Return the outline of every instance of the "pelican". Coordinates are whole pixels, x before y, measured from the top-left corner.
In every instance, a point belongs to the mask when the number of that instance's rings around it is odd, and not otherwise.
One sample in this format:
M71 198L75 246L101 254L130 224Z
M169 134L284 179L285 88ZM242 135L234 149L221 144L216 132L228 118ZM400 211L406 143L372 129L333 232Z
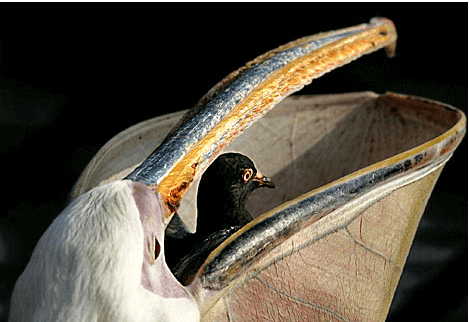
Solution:
M200 176L225 146L288 95L300 89L314 79L365 54L384 48L392 55L396 38L393 22L380 18L357 26L302 38L275 49L253 60L217 84L200 101L176 126L150 156L125 178L94 188L78 197L60 213L38 242L27 266L17 281L12 296L9 321L200 321L200 303L196 302L192 293L178 282L166 265L164 251L164 230L180 204L185 192Z

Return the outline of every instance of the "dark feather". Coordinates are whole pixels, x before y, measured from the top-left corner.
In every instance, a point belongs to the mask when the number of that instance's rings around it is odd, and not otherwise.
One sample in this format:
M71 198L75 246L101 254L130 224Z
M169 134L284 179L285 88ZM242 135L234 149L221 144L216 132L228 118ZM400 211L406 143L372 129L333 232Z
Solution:
M205 172L202 177L199 186L197 201L198 209L197 227L195 233L190 234L178 215L175 215L168 226L165 236L166 255L166 262L180 282L187 282L203 263L210 253L214 249L241 227L250 222L253 218L246 208L246 203L250 194L257 188L264 186L269 187L275 187L269 178L259 176L254 163L247 157L238 153L227 153L218 157Z

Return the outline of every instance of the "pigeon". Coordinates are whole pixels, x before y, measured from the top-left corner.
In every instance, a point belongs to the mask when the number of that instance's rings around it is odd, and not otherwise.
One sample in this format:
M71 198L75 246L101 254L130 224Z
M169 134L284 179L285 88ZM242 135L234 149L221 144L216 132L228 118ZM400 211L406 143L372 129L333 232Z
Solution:
M256 189L261 187L274 188L275 186L271 179L261 174L256 168L252 160L246 156L238 153L227 153L219 156L204 173L199 184L197 201L198 213L196 232L192 234L187 231L179 216L175 215L167 228L165 238L166 251L165 255L167 263L174 275L183 285L187 285L208 256L215 248L240 228L251 221L253 217L246 208L246 203L251 193ZM179 234L173 234L176 230Z

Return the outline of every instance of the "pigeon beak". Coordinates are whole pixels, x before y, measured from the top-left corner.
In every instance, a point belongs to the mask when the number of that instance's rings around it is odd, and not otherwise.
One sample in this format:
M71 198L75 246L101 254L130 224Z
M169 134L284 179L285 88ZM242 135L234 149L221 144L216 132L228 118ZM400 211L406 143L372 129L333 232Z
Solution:
M371 19L370 23L302 38L282 46L256 58L228 76L212 88L176 126L154 152L125 179L141 182L153 189L161 198L161 202L167 208L163 217L166 226L169 222L173 213L178 209L181 199L192 183L197 180L209 165L221 152L222 148L228 144L283 99L308 84L314 79L361 56L385 47L389 55L393 54L397 35L393 22L384 18ZM258 181L267 187L273 184L266 179Z
M257 173L257 174L252 180L256 182L258 185L260 187L275 188L275 184L273 182L270 178L263 175L262 173L258 172Z

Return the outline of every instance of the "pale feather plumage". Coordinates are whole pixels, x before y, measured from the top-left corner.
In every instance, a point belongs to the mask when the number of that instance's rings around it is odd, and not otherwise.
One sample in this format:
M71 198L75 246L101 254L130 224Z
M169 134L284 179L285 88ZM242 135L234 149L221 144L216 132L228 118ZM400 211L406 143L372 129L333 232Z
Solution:
M40 239L25 270L16 283L12 298L10 321L199 321L199 313L196 305L190 294L181 286L170 272L164 260L162 209L159 201L152 190L143 185L126 180L113 182L94 189L75 200L58 216ZM155 239L160 243L161 249L155 261Z

